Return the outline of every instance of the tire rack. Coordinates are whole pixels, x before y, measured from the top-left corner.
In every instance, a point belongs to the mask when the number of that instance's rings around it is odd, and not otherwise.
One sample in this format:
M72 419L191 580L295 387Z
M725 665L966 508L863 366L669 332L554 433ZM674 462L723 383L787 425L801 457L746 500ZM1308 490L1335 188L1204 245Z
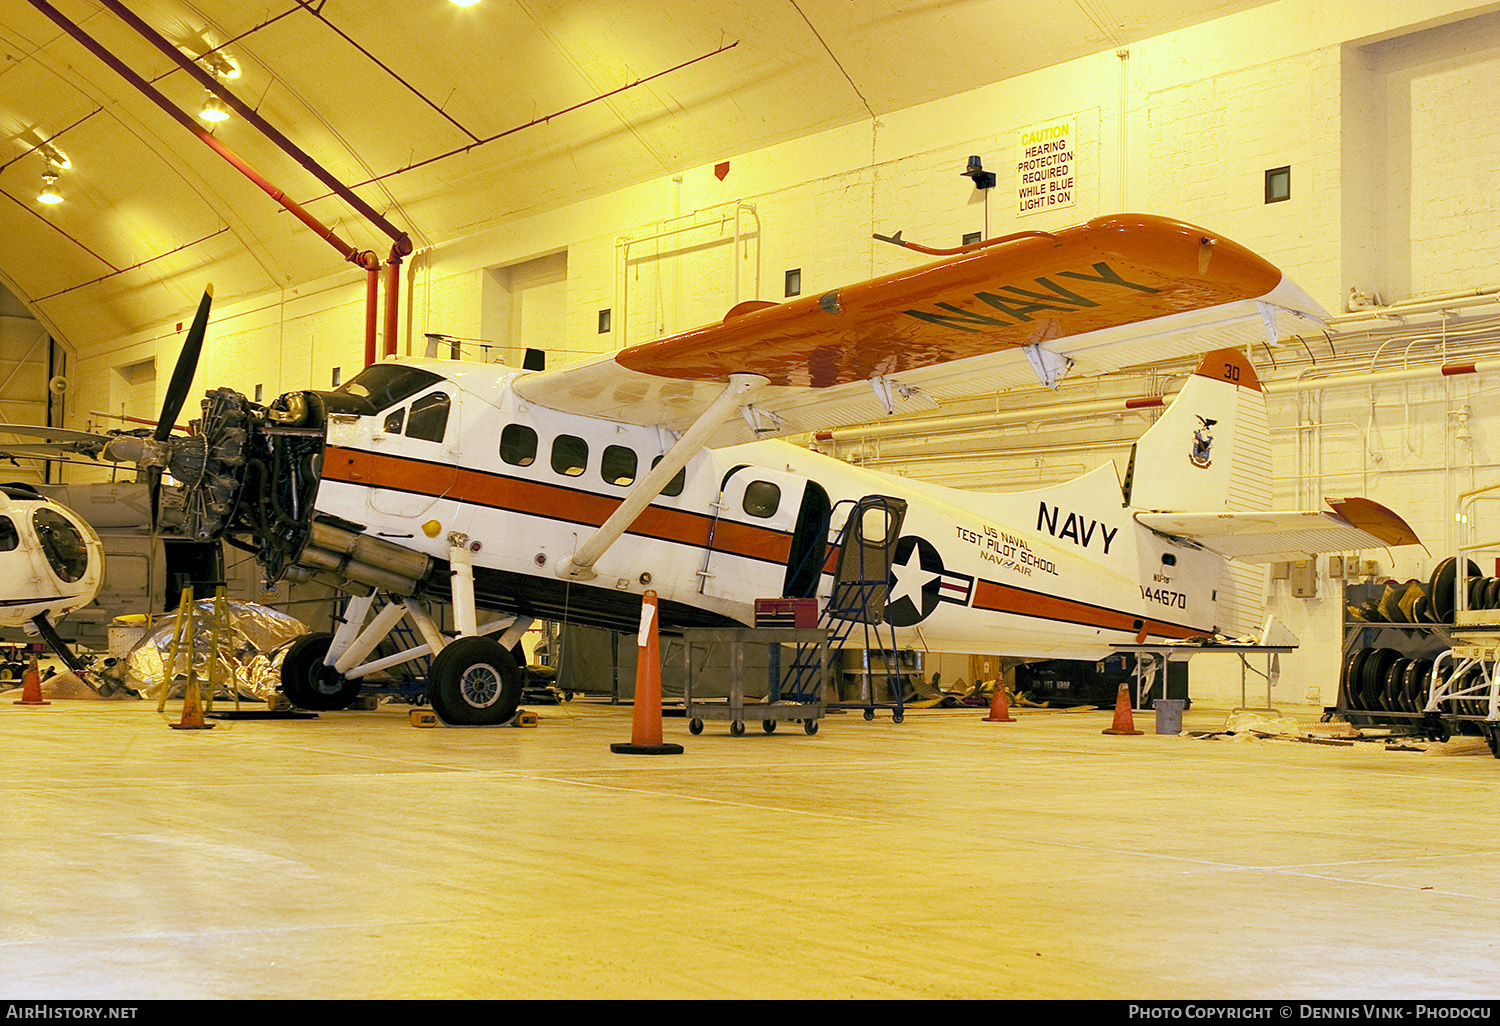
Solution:
M1500 538L1459 546L1455 555L1438 562L1429 581L1347 586L1345 590L1346 621L1338 701L1334 708L1325 710L1325 720L1336 712L1354 725L1398 725L1440 741L1457 734L1484 736L1493 754L1500 759L1500 575L1486 578L1471 556L1500 550ZM1497 498L1498 484L1460 494L1455 523L1471 524L1476 501Z

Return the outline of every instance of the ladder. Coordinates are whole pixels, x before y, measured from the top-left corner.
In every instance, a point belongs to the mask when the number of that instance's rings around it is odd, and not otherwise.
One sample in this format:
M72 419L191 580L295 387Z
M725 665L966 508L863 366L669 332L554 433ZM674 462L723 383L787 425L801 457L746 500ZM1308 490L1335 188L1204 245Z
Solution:
M833 588L817 625L830 631L829 650L841 650L857 630L862 630L863 652L883 652L889 693L893 696L893 719L899 723L904 717L903 696L896 652L895 627L884 615L889 598L890 568L906 507L904 499L870 494L857 500L842 500L830 510L826 522L831 525L835 513L847 504L849 511L832 542L835 561ZM781 680L779 695L782 700L801 702L819 701L823 696L812 693L820 687L817 646L799 645ZM830 703L829 708L863 707L866 720L873 719L876 709L874 679L867 676L863 703Z

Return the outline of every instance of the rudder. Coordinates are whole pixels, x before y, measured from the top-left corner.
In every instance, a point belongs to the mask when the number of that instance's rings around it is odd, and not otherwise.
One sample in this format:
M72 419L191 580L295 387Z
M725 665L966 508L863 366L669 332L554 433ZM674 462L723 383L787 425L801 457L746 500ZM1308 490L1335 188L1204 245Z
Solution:
M1270 509L1272 493L1269 429L1264 394L1254 369L1240 350L1223 349L1207 353L1169 407L1133 446L1125 484L1125 504L1140 509L1180 512L1249 511Z

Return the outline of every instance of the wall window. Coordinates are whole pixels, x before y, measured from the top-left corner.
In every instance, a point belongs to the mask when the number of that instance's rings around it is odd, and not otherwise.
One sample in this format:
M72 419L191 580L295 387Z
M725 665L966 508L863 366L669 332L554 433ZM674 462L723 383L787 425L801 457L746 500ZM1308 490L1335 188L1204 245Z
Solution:
M785 281L784 296L789 297L799 296L801 292L802 281L800 268L795 269L790 269L785 272Z
M632 484L636 477L638 462L636 453L632 449L621 446L612 445L606 447L601 458L601 476L605 482L619 486L626 486Z
M1265 204L1288 200L1290 196L1290 166L1279 167L1265 171Z
M407 437L437 442L442 441L451 407L450 397L446 393L436 392L422 397L412 403L405 431Z
M573 477L581 475L586 468L588 457L588 445L583 439L568 435L560 435L554 441L551 452L551 465L553 470L562 475Z
M781 493L779 486L769 482L756 480L750 483L746 488L742 505L747 514L760 518L768 518L774 515L778 509Z
M519 424L507 424L501 434L499 453L505 463L516 466L530 466L535 460L538 447L538 437L535 431L529 427Z

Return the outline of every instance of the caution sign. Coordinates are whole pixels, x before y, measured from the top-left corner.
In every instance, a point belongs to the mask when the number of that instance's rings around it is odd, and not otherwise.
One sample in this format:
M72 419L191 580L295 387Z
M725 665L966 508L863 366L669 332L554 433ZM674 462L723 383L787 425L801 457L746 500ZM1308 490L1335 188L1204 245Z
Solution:
M1075 150L1077 139L1077 117L1048 122L1021 130L1018 134L1016 169L1018 213L1024 215L1076 205L1077 185Z

